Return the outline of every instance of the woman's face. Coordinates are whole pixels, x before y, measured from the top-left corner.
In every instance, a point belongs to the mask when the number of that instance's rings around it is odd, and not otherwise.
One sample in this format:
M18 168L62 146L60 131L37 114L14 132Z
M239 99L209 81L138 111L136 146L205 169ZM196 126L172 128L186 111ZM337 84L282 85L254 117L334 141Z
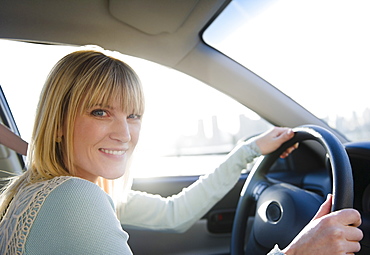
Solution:
M73 144L74 148L74 165L77 176L96 183L98 176L109 179L113 179L121 177L125 172L129 160L138 141L141 124L141 117L130 112L126 112L122 111L120 105L114 103L111 105L98 105L80 115L78 114L76 118L74 130L74 140Z

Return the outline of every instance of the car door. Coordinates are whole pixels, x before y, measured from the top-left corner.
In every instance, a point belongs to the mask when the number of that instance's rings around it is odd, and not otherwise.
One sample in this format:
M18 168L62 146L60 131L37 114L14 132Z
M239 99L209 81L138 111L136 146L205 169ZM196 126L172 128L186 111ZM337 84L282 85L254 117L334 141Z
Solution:
M230 245L231 229L235 211L240 192L246 176L247 175L243 175L237 185L218 203L205 215L187 231L183 233L169 233L140 230L126 229L130 235L129 244L135 254L209 254L229 254L230 250ZM188 176L184 177L162 177L147 179L136 179L132 189L139 190L161 195L165 197L173 194L177 194L183 187L187 187L192 183L197 180L198 176Z

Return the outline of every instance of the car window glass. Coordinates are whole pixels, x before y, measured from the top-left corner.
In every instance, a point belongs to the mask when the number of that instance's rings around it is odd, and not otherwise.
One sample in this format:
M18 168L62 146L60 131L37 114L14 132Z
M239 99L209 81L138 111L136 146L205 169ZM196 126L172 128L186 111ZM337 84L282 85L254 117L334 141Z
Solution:
M141 68L148 64L147 68L141 69L132 62L132 66L138 73L141 78L146 96L146 112L144 116L140 140L136 152L133 166L136 174L140 176L156 175L160 172L164 175L196 175L210 172L221 163L225 156L235 145L241 139L255 135L268 129L272 126L249 109L222 93L189 76L171 69L145 61L140 63Z
M256 114L226 95L187 75L163 66L147 61L118 54L114 57L119 57L134 68L142 81L146 98L146 111L143 118L141 135L134 157L132 165L134 176L139 177L186 175L197 175L213 171L235 145L239 139L255 135L268 129L271 125ZM49 71L59 59L70 52L75 51L79 47L33 44L0 40L0 82L8 101L23 140L30 141L34 116L39 94Z
M370 19L370 2L366 0L347 1L325 0L307 0L303 1L289 0L263 0L259 1L239 0L234 0L226 8L205 31L203 38L208 44L237 61L273 85L334 128L338 130L350 140L355 141L370 140L370 108L368 100L370 78L368 74L370 67L370 33L366 33Z

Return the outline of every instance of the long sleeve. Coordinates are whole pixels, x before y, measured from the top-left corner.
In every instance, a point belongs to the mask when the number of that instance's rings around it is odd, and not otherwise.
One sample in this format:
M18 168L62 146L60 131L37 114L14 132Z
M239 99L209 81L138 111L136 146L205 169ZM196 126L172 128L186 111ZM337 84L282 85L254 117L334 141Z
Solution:
M123 227L141 229L147 229L171 232L183 232L187 230L232 189L238 180L242 169L245 169L247 163L251 162L254 158L260 155L260 150L254 142L244 142L237 146L227 157L227 158L214 172L201 177L189 187L185 188L178 194L167 198L142 192L134 191L130 192L127 202L124 207L118 207L117 213Z

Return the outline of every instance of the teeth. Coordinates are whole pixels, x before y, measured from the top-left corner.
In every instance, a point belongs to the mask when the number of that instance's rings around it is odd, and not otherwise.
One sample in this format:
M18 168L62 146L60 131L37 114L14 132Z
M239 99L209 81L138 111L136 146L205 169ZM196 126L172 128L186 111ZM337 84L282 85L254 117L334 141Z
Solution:
M113 155L122 155L126 152L125 151L121 151L113 150L100 149L102 152Z

